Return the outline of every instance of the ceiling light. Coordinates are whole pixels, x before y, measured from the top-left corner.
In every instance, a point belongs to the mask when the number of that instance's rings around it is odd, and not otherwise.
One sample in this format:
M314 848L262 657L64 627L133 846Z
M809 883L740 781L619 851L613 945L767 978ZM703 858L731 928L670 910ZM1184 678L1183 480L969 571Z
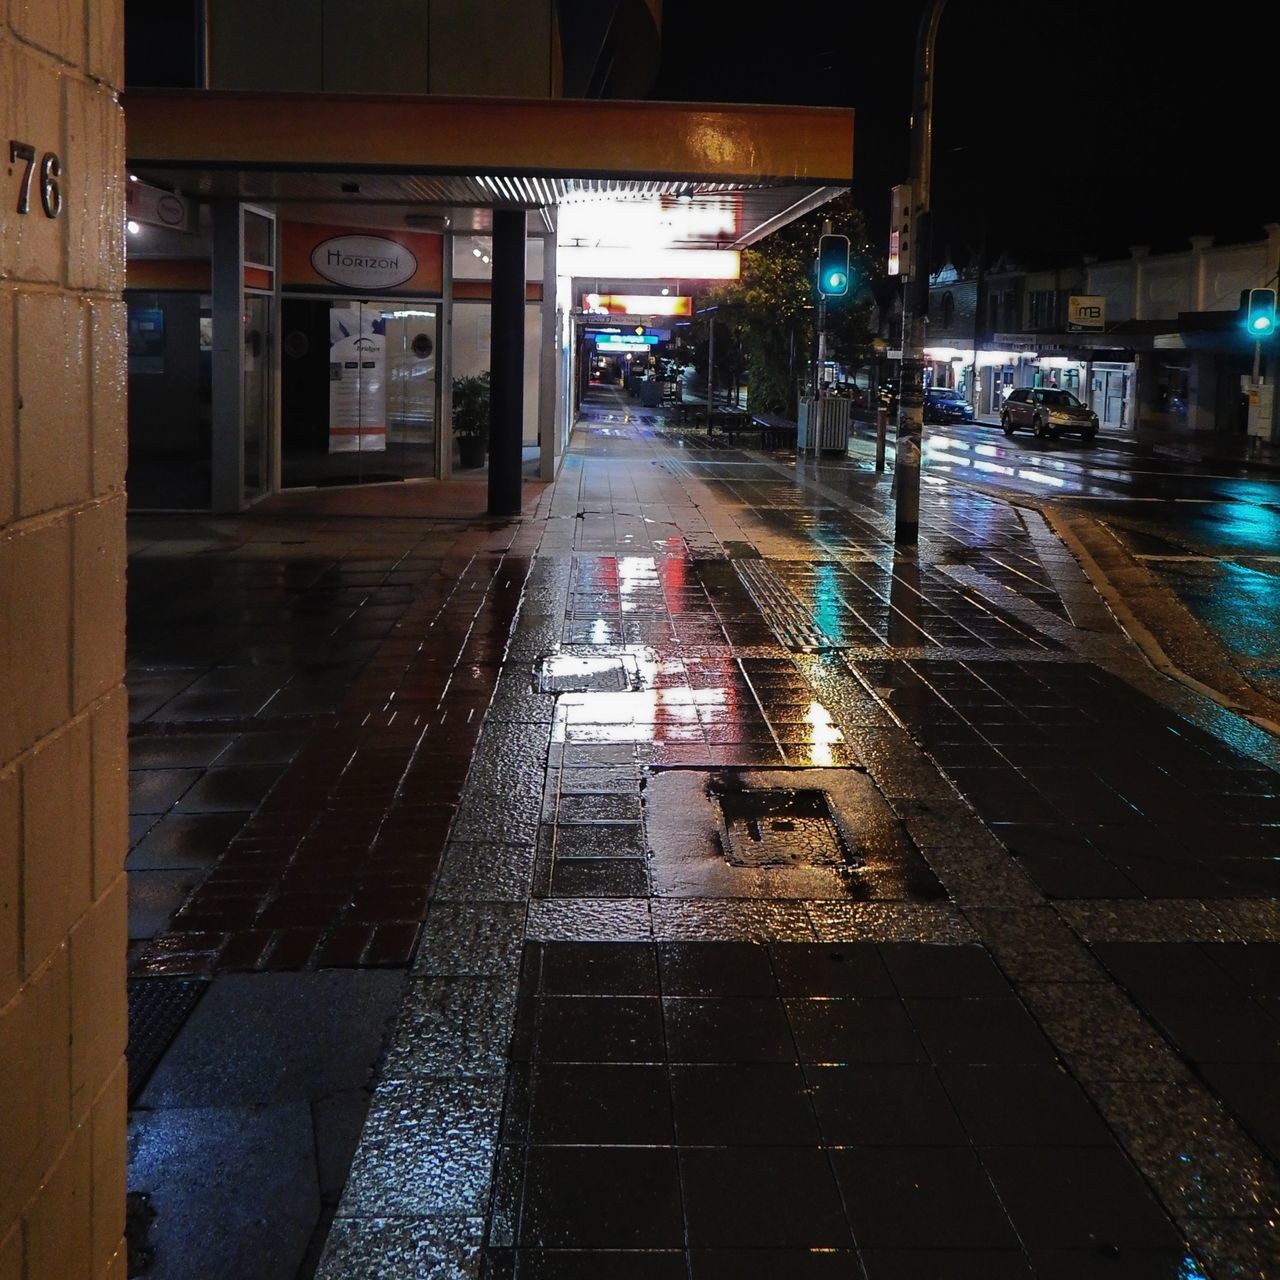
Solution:
M142 228L137 221L131 219L127 221L126 226L127 231L131 234L138 234Z
M473 248L472 252L474 256L478 258L481 257L481 250L478 248Z

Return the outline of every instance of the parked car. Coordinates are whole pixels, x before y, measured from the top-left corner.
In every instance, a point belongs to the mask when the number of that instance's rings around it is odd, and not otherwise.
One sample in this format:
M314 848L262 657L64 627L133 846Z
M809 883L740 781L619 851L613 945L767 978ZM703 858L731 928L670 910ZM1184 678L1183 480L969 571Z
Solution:
M1040 439L1055 438L1064 433L1079 434L1086 441L1093 441L1098 431L1098 416L1070 392L1056 388L1019 388L1012 391L1005 401L1001 411L1001 425L1005 435L1011 437L1018 427L1030 427Z
M923 418L925 422L939 423L972 422L975 416L973 407L963 397L959 391L948 388L937 388L931 387L926 389L924 395Z

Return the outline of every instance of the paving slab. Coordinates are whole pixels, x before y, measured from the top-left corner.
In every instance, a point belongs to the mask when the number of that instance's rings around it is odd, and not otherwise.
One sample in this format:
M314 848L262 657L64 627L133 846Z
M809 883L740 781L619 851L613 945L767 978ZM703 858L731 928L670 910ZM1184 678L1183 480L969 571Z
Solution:
M198 1007L170 1047L138 1102L144 1109L221 1107L311 1100L367 1086L399 1005L404 976L396 972L323 971L304 974L223 975L211 981Z

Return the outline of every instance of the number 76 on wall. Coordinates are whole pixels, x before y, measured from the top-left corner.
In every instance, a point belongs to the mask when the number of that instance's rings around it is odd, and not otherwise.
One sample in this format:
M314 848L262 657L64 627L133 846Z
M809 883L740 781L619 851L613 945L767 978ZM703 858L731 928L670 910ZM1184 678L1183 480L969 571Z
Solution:
M59 215L62 201L60 182L62 171L60 159L55 152L47 151L39 159L39 194L41 207L46 217L53 219ZM36 150L32 144L10 139L8 156L10 168L8 173L13 174L15 165L26 164L20 178L16 208L17 214L26 215L30 210L31 185L36 168Z

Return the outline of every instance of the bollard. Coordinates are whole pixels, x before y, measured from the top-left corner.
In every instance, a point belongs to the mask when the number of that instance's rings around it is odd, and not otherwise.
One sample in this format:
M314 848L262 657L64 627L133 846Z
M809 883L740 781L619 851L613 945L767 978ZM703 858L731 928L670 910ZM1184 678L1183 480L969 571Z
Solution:
M876 420L876 443L875 466L876 473L883 472L885 467L886 439L888 415L888 410L881 407L877 409Z

